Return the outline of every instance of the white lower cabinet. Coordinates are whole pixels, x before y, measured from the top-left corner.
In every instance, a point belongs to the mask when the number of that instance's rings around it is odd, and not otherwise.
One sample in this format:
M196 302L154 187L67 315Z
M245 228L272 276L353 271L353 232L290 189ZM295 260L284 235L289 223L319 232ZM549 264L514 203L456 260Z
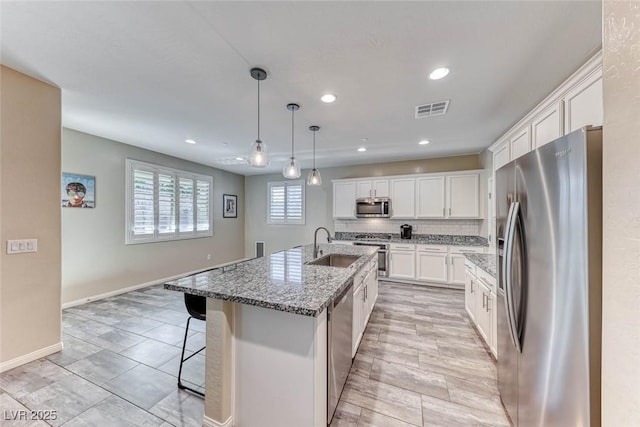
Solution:
M494 291L495 287L495 279L482 270L467 262L465 272L465 308L481 336L489 347L493 355L497 357L497 336L496 295Z
M356 353L377 298L378 293L378 289L377 268L378 270L377 258L374 258L371 262L367 264L356 275L354 279L354 292L353 307L352 330L352 359Z
M393 244L390 246L389 257L389 264L390 268L389 277L391 278L408 279L415 279L416 275L416 264L415 260L416 256L415 251L415 245L397 245Z
M448 256L446 246L444 250L437 248L432 249L419 247L416 256L417 272L416 279L425 281L447 283L448 275L447 269L448 265Z

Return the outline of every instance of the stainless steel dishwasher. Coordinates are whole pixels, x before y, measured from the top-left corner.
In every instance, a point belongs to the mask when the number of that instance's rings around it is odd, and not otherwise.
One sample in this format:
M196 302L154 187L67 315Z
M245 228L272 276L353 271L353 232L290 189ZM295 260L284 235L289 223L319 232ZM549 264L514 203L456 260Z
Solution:
M353 283L351 283L334 301L328 308L328 323L327 327L328 347L328 376L327 423L331 422L333 416L350 370L352 362L351 354L352 348L353 299Z

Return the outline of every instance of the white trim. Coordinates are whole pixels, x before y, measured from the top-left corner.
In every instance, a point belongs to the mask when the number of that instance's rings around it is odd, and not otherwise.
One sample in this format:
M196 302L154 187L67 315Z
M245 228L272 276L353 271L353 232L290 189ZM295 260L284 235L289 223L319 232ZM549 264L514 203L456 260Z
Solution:
M435 172L415 174L394 175L382 176L373 177L369 176L355 178L335 179L330 180L333 183L341 183L356 182L364 180L370 180L377 179L381 180L392 179L398 179L425 178L456 175L475 174L483 173L486 170L482 169L470 169L468 170L453 171L441 172Z
M0 373L7 371L14 368L33 361L57 352L61 351L63 347L62 341L57 343L40 349L4 362L0 362Z
M203 418L203 424L202 422L203 427L232 427L233 425L232 417L229 417L225 422L221 423L220 423L215 420L204 415Z
M215 268L219 268L239 262L249 260L250 258L241 259L213 266L209 266L199 269L151 281L135 285L92 296L79 299L62 304L62 309L65 309L90 302L107 298L125 293L139 289L165 283L166 282Z

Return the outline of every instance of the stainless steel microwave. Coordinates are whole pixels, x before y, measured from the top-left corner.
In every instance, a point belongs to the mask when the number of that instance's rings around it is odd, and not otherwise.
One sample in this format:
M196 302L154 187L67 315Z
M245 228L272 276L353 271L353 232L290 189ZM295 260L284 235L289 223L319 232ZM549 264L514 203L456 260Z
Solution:
M391 202L389 198L360 198L356 200L356 217L361 218L390 218L390 208Z

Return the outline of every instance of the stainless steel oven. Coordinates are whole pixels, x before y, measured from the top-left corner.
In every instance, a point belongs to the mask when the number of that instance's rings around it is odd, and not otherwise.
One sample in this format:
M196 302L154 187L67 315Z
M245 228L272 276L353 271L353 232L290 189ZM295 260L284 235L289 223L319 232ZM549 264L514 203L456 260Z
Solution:
M389 244L380 243L368 242L355 241L352 245L367 246L372 246L378 248L378 277L388 277L389 271L389 256L388 258Z
M360 198L356 200L356 217L361 218L390 218L390 198Z

